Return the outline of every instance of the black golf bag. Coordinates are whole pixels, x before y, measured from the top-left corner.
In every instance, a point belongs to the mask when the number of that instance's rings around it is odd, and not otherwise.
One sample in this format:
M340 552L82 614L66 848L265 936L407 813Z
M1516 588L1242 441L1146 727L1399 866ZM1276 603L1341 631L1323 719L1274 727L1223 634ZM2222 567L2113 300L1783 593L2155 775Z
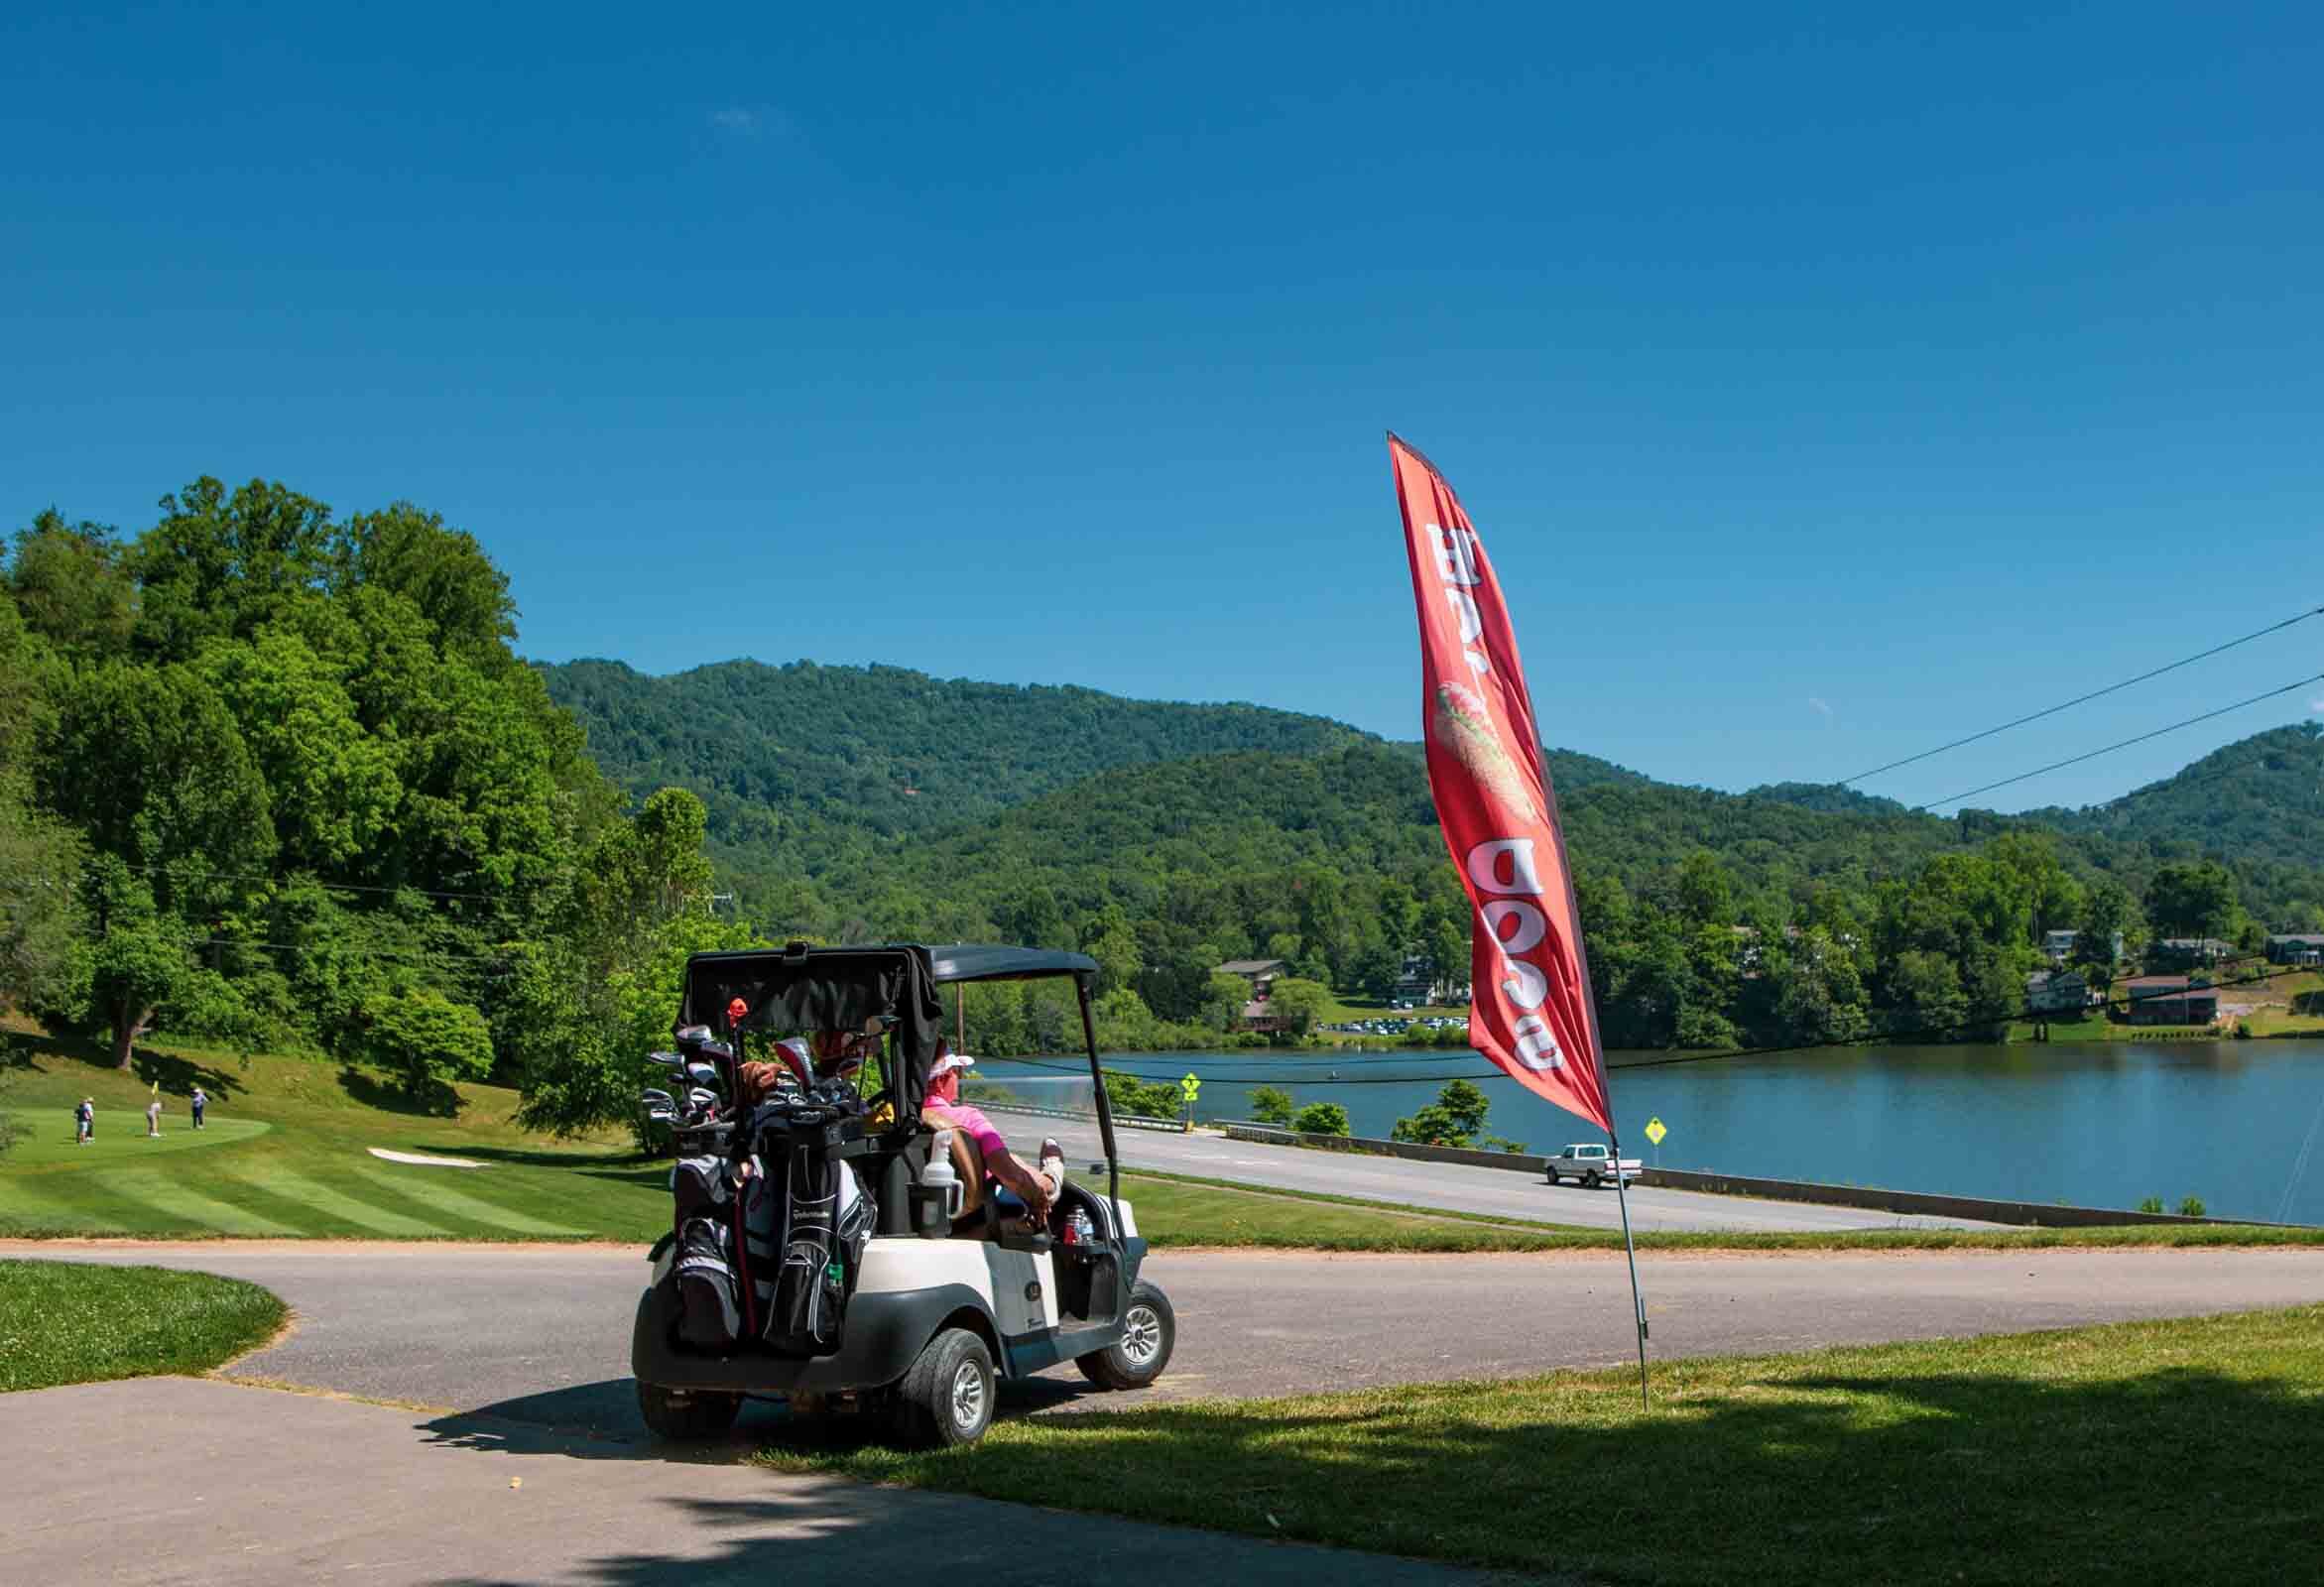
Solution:
M762 1105L735 1133L748 1149L736 1158L702 1156L680 1160L672 1170L676 1254L673 1275L679 1302L677 1338L691 1348L724 1353L750 1341L783 1355L822 1356L840 1347L847 1299L853 1291L865 1246L877 1224L876 1205L836 1147L861 1134L840 1122L861 1112L852 1095L822 1096L788 1094Z

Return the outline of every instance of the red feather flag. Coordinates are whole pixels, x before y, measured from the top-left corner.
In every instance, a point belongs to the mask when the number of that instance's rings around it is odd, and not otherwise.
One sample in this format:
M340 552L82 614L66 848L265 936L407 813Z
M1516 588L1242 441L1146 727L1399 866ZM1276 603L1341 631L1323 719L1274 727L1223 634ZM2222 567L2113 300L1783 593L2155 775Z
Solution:
M1603 1061L1570 873L1531 704L1502 589L1473 526L1446 481L1423 456L1392 433L1389 440L1413 582L1421 646L1424 738L1429 779L1443 834L1473 905L1471 1045L1534 1092L1613 1133Z

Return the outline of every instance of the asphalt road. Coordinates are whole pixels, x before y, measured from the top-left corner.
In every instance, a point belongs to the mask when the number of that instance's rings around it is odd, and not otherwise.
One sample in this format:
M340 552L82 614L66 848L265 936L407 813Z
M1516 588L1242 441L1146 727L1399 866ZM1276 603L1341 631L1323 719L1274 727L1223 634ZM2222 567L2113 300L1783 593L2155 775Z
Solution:
M1116 1136L1125 1165L1260 1185L1361 1197L1513 1219L1619 1229L1622 1216L1614 1189L1545 1184L1539 1175L1501 1169L1256 1145L1201 1132L1189 1135L1124 1128ZM1636 1230L1809 1231L1875 1228L1994 1227L1964 1220L1710 1194L1634 1185L1628 1193L1632 1226ZM987 1110L1015 1147L1031 1155L1044 1136L1055 1137L1065 1149L1069 1170L1077 1174L1102 1157L1095 1122L1050 1118L992 1107Z
M279 1292L300 1315L292 1335L237 1365L238 1374L623 1438L642 1436L627 1369L629 1319L648 1269L638 1248L223 1242L82 1245L0 1242L0 1254L183 1266L250 1279ZM1161 1386L1136 1400L1098 1395L1068 1369L1009 1390L1004 1404L1021 1413L1212 1395L1251 1396L1621 1364L1635 1358L1627 1279L1619 1252L1483 1258L1162 1252L1148 1270L1170 1293L1181 1325L1176 1357ZM1825 1344L1963 1335L2324 1301L2324 1251L2233 1249L1764 1255L1651 1254L1640 1262L1655 1357L1797 1350ZM745 1422L763 1432L780 1410L753 1407Z
M147 1587L311 1587L315 1583L742 1587L838 1582L1022 1581L1043 1584L1101 1580L1401 1587L1425 1583L1486 1587L1486 1575L1420 1562L821 1478L781 1475L737 1462L732 1447L706 1458L489 1417L430 1417L382 1406L172 1377L0 1396L0 1443L10 1462L0 1500L1 1579L29 1584L119 1583Z

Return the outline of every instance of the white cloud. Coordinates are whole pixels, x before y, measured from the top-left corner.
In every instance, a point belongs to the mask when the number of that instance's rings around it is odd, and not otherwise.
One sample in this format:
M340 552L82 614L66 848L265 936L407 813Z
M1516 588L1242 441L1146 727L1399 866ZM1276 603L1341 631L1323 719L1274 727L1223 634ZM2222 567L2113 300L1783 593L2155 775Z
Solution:
M1809 696L1806 702L1810 707L1823 716L1827 723L1834 723L1835 717L1833 707L1820 697Z
M2324 698L2317 698L2310 701L2308 707L2311 714L2324 714Z

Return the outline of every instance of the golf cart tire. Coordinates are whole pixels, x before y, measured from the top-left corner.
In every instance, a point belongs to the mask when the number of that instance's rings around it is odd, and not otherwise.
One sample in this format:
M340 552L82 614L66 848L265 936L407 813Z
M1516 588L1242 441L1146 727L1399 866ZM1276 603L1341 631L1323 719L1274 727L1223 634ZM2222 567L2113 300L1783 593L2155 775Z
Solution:
M1113 1345L1077 1358L1074 1364L1087 1381L1105 1390L1124 1391L1146 1388L1159 1379L1167 1365L1174 1348L1175 1314L1165 1293L1152 1282L1140 1281L1134 1287L1124 1314L1124 1336Z
M966 1328L943 1328L926 1344L897 1388L896 1430L900 1441L911 1447L936 1449L968 1445L982 1437L993 1416L998 1383L992 1356L981 1337Z
M742 1404L741 1395L715 1392L672 1390L640 1380L636 1387L642 1418L653 1432L668 1441L698 1442L718 1438L730 1430Z

